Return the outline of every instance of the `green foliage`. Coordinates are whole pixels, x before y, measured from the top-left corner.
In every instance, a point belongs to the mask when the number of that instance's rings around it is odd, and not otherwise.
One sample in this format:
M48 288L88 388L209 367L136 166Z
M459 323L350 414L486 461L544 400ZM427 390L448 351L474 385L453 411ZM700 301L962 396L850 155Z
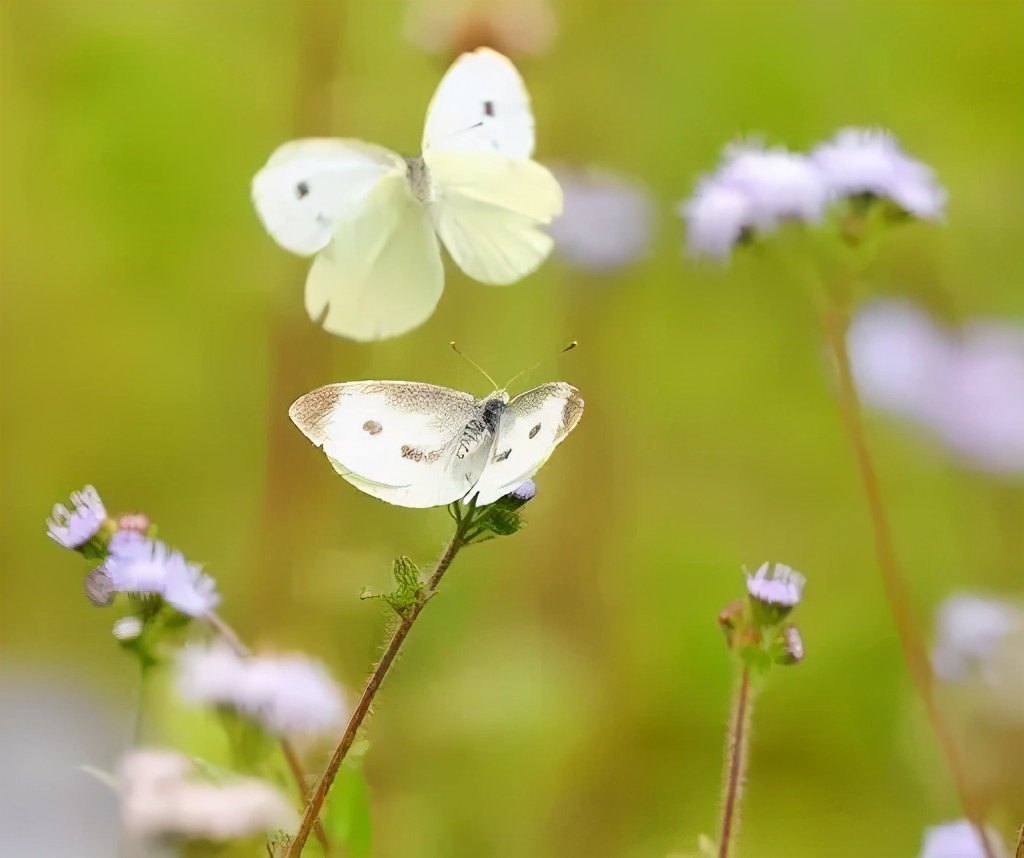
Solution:
M386 602L399 616L406 617L413 608L424 599L424 588L419 568L409 557L401 556L394 559L392 572L396 587L388 593L382 594L375 594L367 590L361 594L361 599L380 599Z
M369 788L365 778L361 758L350 756L343 764L326 800L325 810L321 818L329 842L342 845L345 858L372 858L372 823Z

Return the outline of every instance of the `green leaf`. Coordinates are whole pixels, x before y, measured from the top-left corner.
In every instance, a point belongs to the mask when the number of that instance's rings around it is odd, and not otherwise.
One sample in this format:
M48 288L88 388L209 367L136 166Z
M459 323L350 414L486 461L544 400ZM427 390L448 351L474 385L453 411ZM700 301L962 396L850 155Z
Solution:
M349 759L344 762L326 800L326 809L321 818L328 838L332 844L337 843L344 845L343 854L348 858L372 858L372 823L369 788L364 775L361 762Z

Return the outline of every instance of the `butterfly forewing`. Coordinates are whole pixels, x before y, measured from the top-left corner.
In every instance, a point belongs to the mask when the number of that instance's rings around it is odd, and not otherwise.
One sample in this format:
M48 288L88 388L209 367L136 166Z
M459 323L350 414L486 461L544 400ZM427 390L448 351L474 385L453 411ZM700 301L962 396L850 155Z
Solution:
M477 504L484 505L491 503L519 487L523 482L533 476L548 459L555 448L577 424L582 414L583 400L575 387L562 382L539 385L513 398L503 414L483 473L467 497L478 495Z
M253 203L263 224L275 241L287 250L302 255L310 255L323 249L331 240L334 220L352 212L389 172L404 174L405 161L387 149L357 140L309 138L288 142L279 147L253 179L252 188Z
M512 63L504 56L488 48L481 48L459 57L448 70L438 87L428 109L422 147L424 153L434 150L463 151L492 151L512 158L525 159L532 155L535 141L534 120L524 82Z
M336 470L352 484L375 497L407 507L424 507L447 504L464 496L477 481L486 464L493 437L483 419L484 405L472 395L434 385L393 381L370 381L328 385L301 397L291 407L288 414L302 432L328 456Z

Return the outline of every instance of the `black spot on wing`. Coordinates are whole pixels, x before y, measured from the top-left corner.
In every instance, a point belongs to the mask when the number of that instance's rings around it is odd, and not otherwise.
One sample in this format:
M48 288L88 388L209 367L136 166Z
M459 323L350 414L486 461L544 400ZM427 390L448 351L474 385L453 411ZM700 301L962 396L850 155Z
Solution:
M372 435L376 435L380 433L383 428L381 424L373 420L368 420L362 425L363 430Z
M485 115L489 117L495 117L495 107L493 101L488 100L484 102L483 107Z
M297 184L295 190L297 198L301 200L309 194L310 190L308 183L302 181Z
M529 433L529 438L532 439L536 437L542 427L539 423L533 427Z

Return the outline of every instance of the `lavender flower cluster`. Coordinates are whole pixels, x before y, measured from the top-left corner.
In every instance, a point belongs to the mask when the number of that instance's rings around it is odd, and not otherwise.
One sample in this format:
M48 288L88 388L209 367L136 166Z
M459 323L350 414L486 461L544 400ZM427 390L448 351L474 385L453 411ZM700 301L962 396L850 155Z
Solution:
M771 233L786 221L816 225L824 220L830 206L841 200L885 200L902 212L924 221L942 218L947 196L929 167L906 154L890 132L848 128L806 154L794 153L780 147L769 148L752 140L728 145L718 168L698 181L694 194L677 209L687 224L687 248L692 255L726 259L739 242Z

